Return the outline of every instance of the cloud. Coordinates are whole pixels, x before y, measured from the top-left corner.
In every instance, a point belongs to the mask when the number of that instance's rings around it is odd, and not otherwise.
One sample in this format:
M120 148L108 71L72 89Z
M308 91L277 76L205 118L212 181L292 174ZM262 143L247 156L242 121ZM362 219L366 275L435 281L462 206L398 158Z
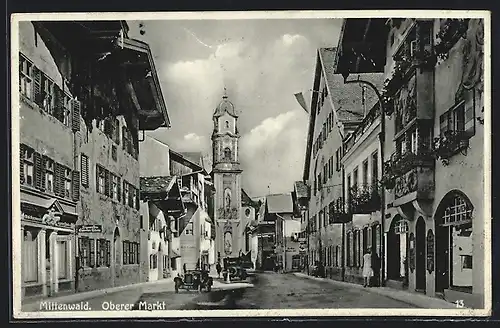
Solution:
M304 118L304 112L299 110L293 110L274 117L265 119L248 133L243 136L240 143L244 187L254 197L263 195L268 192L268 185L272 193L283 193L290 192L294 181L301 180L306 142L307 122Z
M293 45L296 41L305 40L305 37L302 36L297 34L295 35L286 34L282 36L282 41L286 46L290 46Z
M307 128L307 115L294 99L294 93L309 89L312 80L316 50L309 39L302 35L294 33L288 34L281 33L265 40L229 39L218 45L212 45L208 56L193 60L182 60L164 64L161 76L162 84L169 106L172 123L170 143L179 151L201 151L211 155L211 142L210 138L213 128L212 115L221 98L226 86L229 100L233 102L239 115L238 128L242 136L240 140L240 155L243 172L243 187L251 196L267 194L269 184L272 192L289 192L293 187L293 182L301 178L304 157Z

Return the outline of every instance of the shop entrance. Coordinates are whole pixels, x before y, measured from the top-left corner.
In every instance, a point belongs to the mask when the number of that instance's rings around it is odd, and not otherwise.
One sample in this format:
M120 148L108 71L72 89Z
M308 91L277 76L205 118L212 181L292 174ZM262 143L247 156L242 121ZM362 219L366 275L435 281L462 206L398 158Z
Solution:
M472 214L473 208L471 203L467 196L461 192L457 191L452 191L443 198L436 212L435 222L436 224L436 292L443 293L447 289L453 289L463 292L472 293L472 262L473 258L472 247Z
M408 250L409 248L407 234L408 236L408 221L404 219L399 215L396 215L392 221L388 234L387 263L387 276L389 280L393 280L399 282L403 288L408 286Z
M423 218L419 217L416 224L416 290L418 291L425 292L426 288L426 272L425 241L426 233L425 222Z
M118 227L116 227L114 231L113 238L114 243L112 244L114 245L113 250L113 257L112 274L112 278L113 286L117 286L118 282L117 283L117 279L120 275L120 272L122 260L121 251L121 242L120 233Z

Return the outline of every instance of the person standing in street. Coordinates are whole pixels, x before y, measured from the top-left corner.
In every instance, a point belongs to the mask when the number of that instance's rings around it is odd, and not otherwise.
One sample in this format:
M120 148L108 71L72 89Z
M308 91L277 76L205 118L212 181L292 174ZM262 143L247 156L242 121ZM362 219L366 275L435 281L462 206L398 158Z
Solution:
M364 284L363 287L370 287L370 281L373 276L372 259L371 250L369 249L368 248L363 256L363 270L362 272L364 280Z
M216 266L216 270L218 274L218 277L219 279L221 274L222 268L220 264L220 262L217 262Z

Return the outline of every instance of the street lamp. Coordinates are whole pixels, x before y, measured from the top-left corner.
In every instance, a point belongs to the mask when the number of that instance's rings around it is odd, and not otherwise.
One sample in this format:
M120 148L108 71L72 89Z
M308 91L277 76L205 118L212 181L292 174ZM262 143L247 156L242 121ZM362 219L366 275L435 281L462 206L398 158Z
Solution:
M357 79L348 81L347 80L350 71L346 70L341 73L344 80L344 84L348 84L352 83L363 84L371 88L375 93L378 99L381 113L381 127L379 136L380 148L381 162L382 162L380 166L381 176L385 175L384 174L384 158L385 136L385 114L386 112L383 99L380 93L374 84L368 81L361 80L358 75ZM385 204L385 189L383 189L380 196L381 202L381 231L380 235L381 255L380 253L381 261L381 276L380 280L382 286L384 282L385 272L385 247L384 238Z

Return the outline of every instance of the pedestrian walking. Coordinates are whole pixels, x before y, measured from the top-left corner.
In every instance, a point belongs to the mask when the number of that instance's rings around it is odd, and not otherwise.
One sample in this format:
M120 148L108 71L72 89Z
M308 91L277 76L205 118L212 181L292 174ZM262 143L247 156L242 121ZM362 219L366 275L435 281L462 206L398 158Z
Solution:
M370 280L373 276L372 260L372 256L370 248L369 250L368 248L363 256L363 270L362 272L364 280L364 284L363 287L370 287Z
M221 274L222 268L220 264L220 262L219 261L216 265L216 269L218 276L219 279Z

